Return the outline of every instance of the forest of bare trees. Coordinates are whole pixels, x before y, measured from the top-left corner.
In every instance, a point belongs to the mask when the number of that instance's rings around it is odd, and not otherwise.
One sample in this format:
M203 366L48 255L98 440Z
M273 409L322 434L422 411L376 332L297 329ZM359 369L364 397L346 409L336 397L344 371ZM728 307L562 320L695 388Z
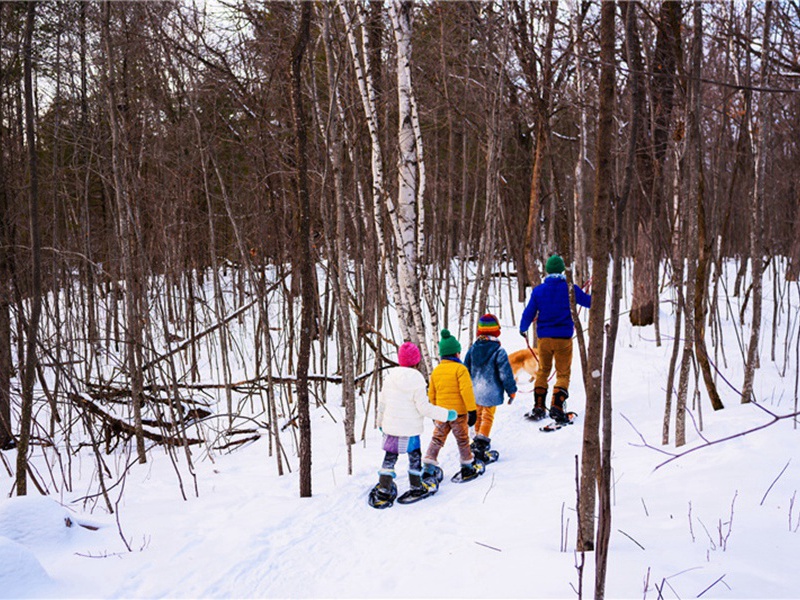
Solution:
M751 401L760 334L780 345L779 333L760 331L761 313L787 309L763 304L764 270L781 268L789 282L800 277L800 7L798 0L755 2L528 2L271 2L232 0L225 2L0 2L0 448L17 495L34 485L42 494L71 484L71 458L85 449L97 463L97 500L114 511L107 490L116 480L104 457L121 443L135 461L146 462L149 448L165 448L191 471L193 445L231 446L265 432L281 473L291 452L301 455L301 495L311 495L308 406L324 404L329 385L340 386L347 416L343 441L350 447L368 424L357 422L356 402L370 408L392 339L420 342L428 364L439 326L470 321L495 305L488 282L515 277L522 292L539 281L542 258L561 252L579 285L592 278L594 297L608 295L612 317L659 330L659 291L673 288L679 314L667 390L663 442L685 443L684 413L697 373L714 410L724 408L709 358L716 359L721 265L730 261L739 270L736 287L723 293L745 297L750 311L740 342L746 366L740 401ZM609 476L610 394L613 330L593 310L582 352L585 373L601 370L603 379L586 378L587 407L581 499L593 511L595 482ZM257 342L255 361L243 361L239 342L244 331ZM37 452L46 456L50 473L35 469L28 459ZM584 549L594 548L591 517L582 532ZM621 290L621 269L632 269L633 289ZM211 396L222 398L223 414L208 414ZM215 373L215 381L200 380L201 365ZM619 316L621 295L631 311ZM445 298L459 298L457 312Z

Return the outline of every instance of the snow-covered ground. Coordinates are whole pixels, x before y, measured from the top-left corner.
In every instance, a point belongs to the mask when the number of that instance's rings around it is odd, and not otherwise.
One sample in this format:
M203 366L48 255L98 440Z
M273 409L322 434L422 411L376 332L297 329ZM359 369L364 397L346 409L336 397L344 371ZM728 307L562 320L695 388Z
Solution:
M318 597L575 598L582 557L576 553L576 458L581 448L582 422L554 433L544 433L522 416L533 404L528 381L514 403L499 407L492 438L502 457L479 479L462 485L449 482L459 460L451 439L440 455L447 476L436 495L416 504L375 511L365 501L381 461L380 433L368 425L365 439L353 449L353 475L348 475L341 412L336 401L312 412L313 454L313 497L300 500L296 457L292 457L292 473L279 477L266 437L226 454L194 456L198 496L186 465L179 465L180 478L189 500L183 500L175 467L167 455L154 450L147 465L132 465L114 515L72 501L88 493L80 487L55 499L32 496L0 500L0 597L115 598L173 598ZM784 419L762 430L703 448L665 464L676 448L660 444L671 342L655 345L653 327L633 329L622 317L614 370L613 519L607 590L608 598L800 598L800 570L795 570L800 550L800 438L793 419ZM691 416L704 424L700 434L689 420L687 450L765 424L772 418L757 406L740 404L738 395L720 379L725 410L714 413L706 400ZM754 393L768 410L781 415L793 412L796 370L794 352L785 378L780 378L765 341ZM727 360L717 366L732 384L741 385L741 360L734 332L724 333ZM502 342L509 352L524 347L508 310L504 310ZM579 359L576 352L569 409L584 413ZM587 553L583 577L584 598L593 596L594 554ZM397 463L400 493L407 487L405 456ZM662 304L662 332L672 331L669 302ZM94 466L85 458L74 467L90 478ZM791 347L797 342L797 314L788 316L794 329ZM11 478L1 469L0 486L9 490ZM463 343L470 335L464 330L457 333ZM422 445L431 438L429 422Z

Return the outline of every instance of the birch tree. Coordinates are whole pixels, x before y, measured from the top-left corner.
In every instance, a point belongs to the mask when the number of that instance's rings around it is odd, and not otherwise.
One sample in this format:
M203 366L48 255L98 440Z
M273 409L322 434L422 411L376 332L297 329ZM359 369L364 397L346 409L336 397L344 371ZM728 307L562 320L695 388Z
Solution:
M389 212L394 224L396 250L398 254L398 279L402 301L401 320L405 321L413 342L419 346L422 353L423 371L431 364L424 318L422 314L420 300L424 297L419 276L420 268L420 219L424 218L421 203L424 182L421 140L411 75L412 47L413 0L393 0L389 6L396 47L397 64L398 120L398 191L394 210Z

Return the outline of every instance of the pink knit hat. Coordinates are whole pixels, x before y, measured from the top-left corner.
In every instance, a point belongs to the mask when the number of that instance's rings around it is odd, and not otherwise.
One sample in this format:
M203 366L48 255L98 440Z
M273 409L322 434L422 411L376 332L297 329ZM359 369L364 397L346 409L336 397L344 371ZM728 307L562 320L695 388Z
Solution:
M417 365L421 359L420 349L412 342L405 342L398 348L398 362L400 366L407 367L412 367Z

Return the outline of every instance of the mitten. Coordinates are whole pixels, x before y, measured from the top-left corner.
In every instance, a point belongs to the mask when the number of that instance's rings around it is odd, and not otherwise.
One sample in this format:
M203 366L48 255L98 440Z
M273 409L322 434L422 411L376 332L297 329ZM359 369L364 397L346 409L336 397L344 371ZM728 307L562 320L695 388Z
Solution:
M477 420L477 414L476 410L473 410L468 412L468 426L473 427Z
M448 412L447 421L454 421L458 416L457 412L455 410L450 409Z
M515 398L516 393L513 393L509 394L509 399L508 403L510 406L513 402Z

